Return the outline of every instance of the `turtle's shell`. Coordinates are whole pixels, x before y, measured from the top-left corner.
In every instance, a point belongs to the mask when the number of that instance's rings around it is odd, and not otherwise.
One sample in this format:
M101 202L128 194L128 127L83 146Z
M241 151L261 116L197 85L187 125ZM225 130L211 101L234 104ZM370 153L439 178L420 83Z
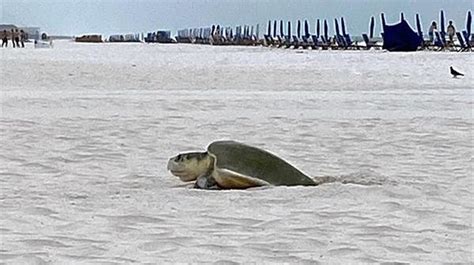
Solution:
M282 159L264 150L237 142L233 141L218 141L211 143L208 147L208 152L216 156L217 160L217 167L234 171L238 173L263 180L273 185L283 185L287 186L298 185L317 185L312 179L290 164Z

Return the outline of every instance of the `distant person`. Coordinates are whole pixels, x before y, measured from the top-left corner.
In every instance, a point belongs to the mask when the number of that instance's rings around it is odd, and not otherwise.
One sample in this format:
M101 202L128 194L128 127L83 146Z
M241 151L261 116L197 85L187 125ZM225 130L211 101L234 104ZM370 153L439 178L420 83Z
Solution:
M26 39L26 33L22 30L20 30L20 39L21 47L23 48L25 47L24 42Z
M8 34L6 30L5 29L2 33L1 38L2 36L2 47L8 47Z
M433 42L434 41L434 37L435 33L437 30L437 23L434 21L433 21L430 27L428 32L430 40L430 42Z
M452 44L453 42L454 37L456 33L456 30L453 24L453 21L451 20L450 19L449 24L447 28L447 31L450 43Z
M20 33L17 28L14 35L14 40L16 44L16 47L19 48L20 48Z
M11 29L11 39L13 47L14 49L16 47L14 38L15 34L14 29Z

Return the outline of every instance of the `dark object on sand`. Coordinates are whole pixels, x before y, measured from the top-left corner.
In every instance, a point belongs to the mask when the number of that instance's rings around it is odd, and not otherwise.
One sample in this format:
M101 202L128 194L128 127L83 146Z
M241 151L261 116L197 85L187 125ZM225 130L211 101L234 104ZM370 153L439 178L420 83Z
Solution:
M101 35L82 35L84 36L77 37L75 38L75 42L80 42L95 43L99 43L103 42L102 37Z

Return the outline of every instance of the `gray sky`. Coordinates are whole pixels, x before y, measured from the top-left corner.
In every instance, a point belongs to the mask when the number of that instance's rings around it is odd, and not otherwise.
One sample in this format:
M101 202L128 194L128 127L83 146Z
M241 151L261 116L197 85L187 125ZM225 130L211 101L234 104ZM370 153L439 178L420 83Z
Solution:
M98 33L105 34L154 31L161 29L170 29L174 31L181 28L204 26L213 24L218 24L231 26L260 23L261 32L266 30L266 24L269 19L281 19L285 20L309 19L313 33L315 18L330 19L330 28L333 29L333 21L335 17L344 17L349 32L354 35L366 32L370 16L376 16L376 33L380 32L380 25L379 13L384 12L389 24L398 22L402 10L410 24L414 27L414 13L420 13L425 32L430 21L439 19L440 8L445 10L446 20L454 20L458 29L465 28L466 12L473 9L474 0L0 0L0 23L10 23L22 26L40 26L41 30L53 35L60 34L70 35L88 33Z

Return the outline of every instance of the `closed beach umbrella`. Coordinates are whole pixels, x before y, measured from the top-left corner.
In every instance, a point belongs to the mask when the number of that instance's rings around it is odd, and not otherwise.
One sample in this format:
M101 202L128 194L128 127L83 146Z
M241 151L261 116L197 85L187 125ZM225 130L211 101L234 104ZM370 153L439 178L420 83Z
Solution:
M284 35L284 33L283 26L284 28L283 24L283 20L281 20L280 23L280 37L283 37Z
M317 19L316 26L316 35L319 39L320 33L320 21L321 20Z
M305 37L306 37L310 36L309 31L309 25L307 20L305 20Z
M444 12L442 9L440 12L440 27L441 31L440 31L441 33L445 33L444 16Z
M271 20L269 20L268 23L267 31L267 35L270 36L271 34Z
M328 39L328 27L327 20L324 20L324 36L327 41Z
M468 11L466 25L466 30L468 34L469 38L471 34L471 30L472 18L471 13L472 12Z
M341 17L341 27L343 36L344 36L346 35L345 22L343 17Z
M291 38L291 21L288 21L288 37Z
M301 34L300 35L301 31L301 22L299 19L297 22L297 37L300 38Z
M370 24L369 37L372 38L373 38L375 26L375 20L373 16L371 18Z
M420 19L419 14L416 14L416 22L418 34L420 38L423 38L422 28Z
M273 37L276 37L277 27L277 22L275 19L273 27Z
M339 26L338 23L337 19L335 19L335 26L336 36L340 36Z

